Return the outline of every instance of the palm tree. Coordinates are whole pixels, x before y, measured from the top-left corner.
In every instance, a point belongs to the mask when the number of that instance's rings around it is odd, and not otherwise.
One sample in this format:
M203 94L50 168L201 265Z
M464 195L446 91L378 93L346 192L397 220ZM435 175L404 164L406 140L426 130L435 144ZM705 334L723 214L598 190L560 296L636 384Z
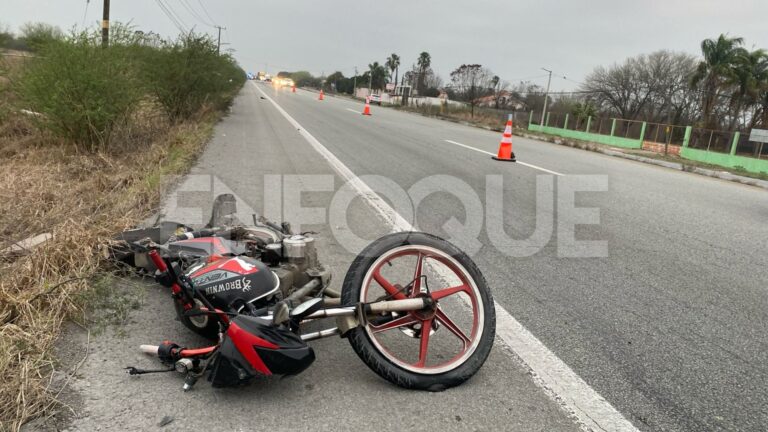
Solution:
M427 52L422 52L419 56L417 62L418 67L419 75L417 79L417 87L420 94L423 92L425 84L426 74L427 71L431 65L431 55Z
M759 102L760 104L760 112L762 116L760 120L760 124L764 129L768 127L768 82L766 82L763 87ZM753 127L758 125L758 119L756 114L756 118L753 121Z
M387 75L387 70L384 66L379 64L377 61L373 63L368 65L369 69L369 87L373 89L381 89L384 85L386 81Z
M395 74L395 85L397 85L398 79L398 75L400 62L400 58L397 54L393 53L387 59L385 64L388 69Z
M716 105L718 91L726 85L733 79L734 73L733 66L742 50L739 46L743 44L743 38L730 38L722 34L716 39L707 39L702 42L701 49L704 60L700 62L691 80L692 87L697 88L701 83L702 95L703 121L706 127L713 128L717 126L717 122L713 120L712 114Z
M751 52L741 49L735 60L734 69L734 73L730 83L736 87L731 97L732 116L730 125L730 129L734 128L744 107L757 104L759 100L760 93L768 82L768 53L761 48Z

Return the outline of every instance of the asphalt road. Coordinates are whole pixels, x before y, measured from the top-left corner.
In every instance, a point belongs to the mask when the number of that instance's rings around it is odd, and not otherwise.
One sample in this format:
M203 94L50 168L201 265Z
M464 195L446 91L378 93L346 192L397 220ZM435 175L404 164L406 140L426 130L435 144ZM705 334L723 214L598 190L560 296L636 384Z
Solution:
M80 378L72 383L73 391L64 399L75 411L67 430L88 431L205 430L228 431L272 430L279 431L372 430L462 431L466 430L579 431L578 425L532 381L530 370L501 345L495 347L483 368L473 379L458 388L436 394L403 390L379 378L361 362L346 340L335 337L312 342L318 359L308 370L293 378L263 380L241 389L214 389L201 380L192 392L181 392L183 378L177 374L156 374L129 378L123 368L130 365L148 369L162 366L137 350L139 345L170 339L192 347L204 343L173 319L175 313L166 290L151 283L131 280L117 282L114 289L136 293L142 300L142 307L133 313L124 327L91 337L89 345L85 334L73 326L60 345L60 356L76 365L83 357L88 345L88 359L78 371ZM278 215L263 208L265 175L319 175L329 177L338 189L344 183L269 103L261 99L249 83L233 106L231 114L216 127L215 135L191 173L168 199L164 209L169 218L202 224L215 195L233 191L242 201L237 205L243 219L250 217L248 206L273 218ZM320 259L335 270L332 285L338 289L354 255L336 242L328 222L303 227L317 232ZM389 231L367 204L357 201L349 208L349 223L360 236L373 239ZM329 207L332 192L304 193L301 204L306 207ZM165 416L174 419L170 424L158 426ZM43 426L36 423L27 428L34 431Z
M496 152L500 134L373 106L373 117L360 116L361 103L330 97L320 103L315 93L281 91L248 82L229 115L217 128L215 136L187 183L214 175L216 194L228 187L256 211L273 217L264 207L265 175L304 174L331 176L336 191L344 182L261 92L259 87L354 174L385 176L406 191L414 185L461 190L454 178L469 186L481 205L466 212L454 194L438 191L420 202L413 223L423 230L451 238L446 221L483 221L474 258L490 283L497 303L639 430L764 430L768 422L768 315L767 194L760 189L541 142L514 137L514 152L525 165L497 162L481 151ZM170 337L193 341L176 321L147 326L147 320L172 315L170 303L156 287L149 287L144 307L136 313L126 339L96 338L91 351L100 361L89 361L77 386L82 413L71 426L78 430L139 430L153 426L166 414L176 418L166 429L198 427L237 431L258 428L315 430L371 428L437 430L574 430L579 426L567 413L568 402L543 384L518 355L499 343L481 372L463 387L436 394L401 391L378 379L355 356L344 340L331 339L315 342L319 358L315 366L296 378L260 383L242 390L213 390L201 384L193 393L181 394L179 377L166 374L130 380L116 367L148 361L135 353L133 346ZM573 258L562 225L579 222L577 214L567 212L567 192L582 175L608 190L576 193L575 205L599 209L599 224L577 226L575 238L605 242L604 256ZM335 268L337 285L353 256L331 233L340 224L333 220L308 227L320 232L322 257ZM544 227L552 219L552 234L524 257L510 257L497 247L502 228L511 238L527 238L536 230L537 214ZM376 213L359 199L348 210L349 229L369 240L387 231ZM213 193L180 191L177 196L184 207L207 206ZM329 207L331 191L302 194L301 206ZM488 197L490 175L502 175L503 191ZM309 188L318 185L309 177L299 181ZM490 211L502 202L503 212Z

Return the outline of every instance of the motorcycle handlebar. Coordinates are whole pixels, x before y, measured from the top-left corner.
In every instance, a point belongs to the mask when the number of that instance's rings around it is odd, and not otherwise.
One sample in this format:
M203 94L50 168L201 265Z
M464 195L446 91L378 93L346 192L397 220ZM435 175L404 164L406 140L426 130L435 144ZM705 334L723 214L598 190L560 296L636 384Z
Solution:
M159 346L155 345L140 345L140 350L144 353L153 355L157 355L158 354Z

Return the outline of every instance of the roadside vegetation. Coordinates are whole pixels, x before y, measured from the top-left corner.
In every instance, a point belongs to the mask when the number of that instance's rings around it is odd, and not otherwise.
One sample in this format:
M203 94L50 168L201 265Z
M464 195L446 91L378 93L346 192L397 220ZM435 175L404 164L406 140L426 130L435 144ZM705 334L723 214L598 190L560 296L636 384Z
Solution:
M17 430L29 419L50 413L57 407L54 374L58 366L51 353L65 319L82 323L94 298L108 294L103 246L116 233L149 217L161 201L165 176L184 173L191 166L218 120L242 85L245 75L230 56L217 54L216 43L204 35L187 34L174 41L162 41L127 26L113 25L109 48L102 47L99 29L66 34L51 26L36 24L23 28L20 36L0 32L0 45L7 47L0 57L0 203L0 376L0 430ZM48 232L53 237L36 248L8 250L24 240Z
M384 90L387 82L410 89L412 102L423 97L441 97L462 103L464 108L457 106L440 111L442 116L463 118L466 111L473 120L476 108L500 109L506 112L521 111L535 113L534 120L539 122L546 98L549 113L558 119L569 113L574 119L584 119L588 116L677 125L690 125L701 128L728 131L768 128L768 51L760 48L749 49L742 38L722 34L718 37L702 41L700 48L701 56L665 50L634 56L608 66L598 66L580 83L556 72L552 74L553 87L561 87L557 82L568 82L574 91L550 91L548 96L542 82L547 82L547 73L524 80L506 80L480 64L461 64L452 71L446 82L431 67L432 60L429 52L422 52L404 73L399 73L403 62L397 54L390 55L382 65L373 61L365 72L347 77L340 70L325 77L314 77L307 71L279 73L291 77L300 86L322 88L327 92L354 94L355 88L371 88L376 92ZM436 108L421 104L416 109L430 115ZM480 123L488 115L481 113Z

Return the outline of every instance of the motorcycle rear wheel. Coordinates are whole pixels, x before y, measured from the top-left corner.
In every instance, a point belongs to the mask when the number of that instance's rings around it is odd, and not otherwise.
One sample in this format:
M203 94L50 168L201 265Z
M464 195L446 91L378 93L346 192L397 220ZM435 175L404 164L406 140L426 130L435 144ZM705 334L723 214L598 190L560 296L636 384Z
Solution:
M406 232L387 235L374 241L356 257L346 275L342 289L342 304L368 303L379 300L431 296L438 305L430 310L398 313L368 319L347 333L350 344L362 361L381 377L403 388L431 391L440 391L462 384L477 372L490 354L495 336L495 322L494 301L483 275L472 260L462 251L447 241L433 235L419 232ZM383 275L385 270L396 273L412 272L405 279L411 283L396 284ZM435 345L436 335L442 332L441 338L451 344L460 344L461 348L443 350ZM464 327L460 326L456 316L467 314ZM409 271L410 260L416 261Z

